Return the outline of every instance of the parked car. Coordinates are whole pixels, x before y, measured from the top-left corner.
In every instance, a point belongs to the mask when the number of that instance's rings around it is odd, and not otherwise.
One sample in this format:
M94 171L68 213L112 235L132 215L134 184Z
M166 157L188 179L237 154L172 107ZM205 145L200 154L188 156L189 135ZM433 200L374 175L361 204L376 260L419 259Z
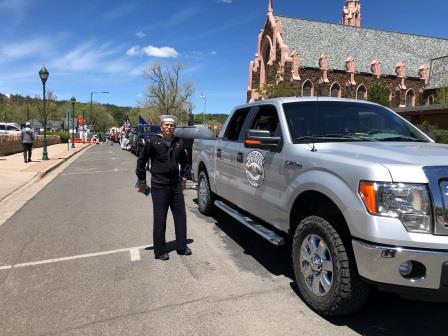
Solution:
M207 215L217 207L275 245L291 244L293 269L298 290L306 303L320 314L328 316L353 313L366 303L371 287L393 291L405 297L434 301L448 301L448 145L438 144L414 126L391 110L380 105L364 101L324 97L304 98L280 98L255 102L237 107L229 117L218 140L195 139L193 146L193 175L198 184L198 205L200 212Z
M130 145L130 149L131 153L136 153L137 138L137 134L135 130L131 130L129 133L128 137Z
M20 132L21 130L20 126L18 124L14 123L10 123L0 122L0 134L7 134L11 132Z
M141 150L144 148L145 142L151 139L160 133L160 126L158 125L146 125L140 124L137 128L137 138L135 144L135 154L138 156Z

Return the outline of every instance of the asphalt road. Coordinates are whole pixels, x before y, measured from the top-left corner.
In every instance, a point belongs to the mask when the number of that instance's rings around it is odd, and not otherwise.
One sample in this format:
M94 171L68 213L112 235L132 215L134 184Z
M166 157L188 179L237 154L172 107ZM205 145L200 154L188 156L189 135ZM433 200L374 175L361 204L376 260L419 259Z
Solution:
M204 217L195 209L196 190L186 190L189 245L193 251L193 256L179 256L173 251L166 262L153 259L152 249L152 199L137 193L133 188L136 157L116 146L103 145L93 146L82 154L7 222L0 227L0 335L280 335L446 335L446 320L448 305L407 301L390 294L374 293L367 307L360 313L346 318L326 319L314 313L301 301L293 281L288 248L274 247L224 214L219 213L214 217ZM174 238L172 219L169 215L167 242Z

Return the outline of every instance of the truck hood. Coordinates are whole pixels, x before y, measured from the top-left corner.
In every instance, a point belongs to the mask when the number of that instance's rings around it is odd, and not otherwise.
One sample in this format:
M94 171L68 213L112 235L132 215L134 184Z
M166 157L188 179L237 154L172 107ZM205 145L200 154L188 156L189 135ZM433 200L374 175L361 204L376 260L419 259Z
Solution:
M386 167L389 171L393 181L398 182L428 183L426 176L421 168L425 166L448 166L448 145L432 143L396 142L361 142L359 143L348 143L316 144L317 152L324 153L338 156L339 158L344 157L365 161L367 163L380 164Z

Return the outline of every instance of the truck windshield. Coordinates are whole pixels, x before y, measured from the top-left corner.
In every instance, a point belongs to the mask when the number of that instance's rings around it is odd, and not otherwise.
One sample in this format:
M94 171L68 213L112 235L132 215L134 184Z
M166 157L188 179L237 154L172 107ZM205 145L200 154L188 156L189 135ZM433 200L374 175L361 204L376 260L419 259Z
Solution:
M326 142L369 141L396 141L429 142L416 128L402 120L398 115L383 107L359 102L318 101L312 102L295 102L282 104L292 138L295 143Z

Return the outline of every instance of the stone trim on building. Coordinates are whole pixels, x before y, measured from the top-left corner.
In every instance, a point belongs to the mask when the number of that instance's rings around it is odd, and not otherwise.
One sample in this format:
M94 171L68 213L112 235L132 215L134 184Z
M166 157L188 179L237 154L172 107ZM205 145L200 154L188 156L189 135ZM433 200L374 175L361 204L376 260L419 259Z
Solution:
M275 85L282 81L291 87L298 96L302 96L304 84L309 80L312 86L312 94L330 96L332 86L336 81L341 89L338 91L339 97L356 98L360 87L364 88L367 96L370 86L380 83L387 88L390 93L390 101L393 106L422 105L434 102L433 92L427 90L427 86L431 81L432 68L422 62L418 68L414 68L417 60L413 58L411 75L407 74L408 66L405 61L400 60L402 53L397 52L397 60L383 59L372 57L368 64L364 64L366 55L363 56L364 62L360 64L354 55L346 55L344 67L334 65L334 54L328 53L324 49L317 55L313 65L309 57L302 63L302 56L297 49L290 50L290 46L285 43L285 31L283 21L287 20L290 30L293 22L299 22L303 25L305 20L274 16L273 11L272 0L268 0L267 19L264 28L259 32L256 55L249 65L247 101L252 101L267 98L262 96L264 89L267 85ZM371 35L373 30L360 28L361 16L359 0L355 1L346 0L342 19L343 23L353 29L362 29ZM436 39L443 52L448 51L448 40L428 38L406 34L402 34L404 39L417 43L423 41L432 42ZM314 25L319 24L326 29L336 25L309 21ZM399 33L383 32L396 40ZM439 68L445 69L445 62L439 62ZM384 72L383 62L388 64ZM391 65L391 61L395 61L395 66ZM342 58L339 51L338 59ZM382 30L377 33L382 34ZM389 51L389 55L394 54Z

